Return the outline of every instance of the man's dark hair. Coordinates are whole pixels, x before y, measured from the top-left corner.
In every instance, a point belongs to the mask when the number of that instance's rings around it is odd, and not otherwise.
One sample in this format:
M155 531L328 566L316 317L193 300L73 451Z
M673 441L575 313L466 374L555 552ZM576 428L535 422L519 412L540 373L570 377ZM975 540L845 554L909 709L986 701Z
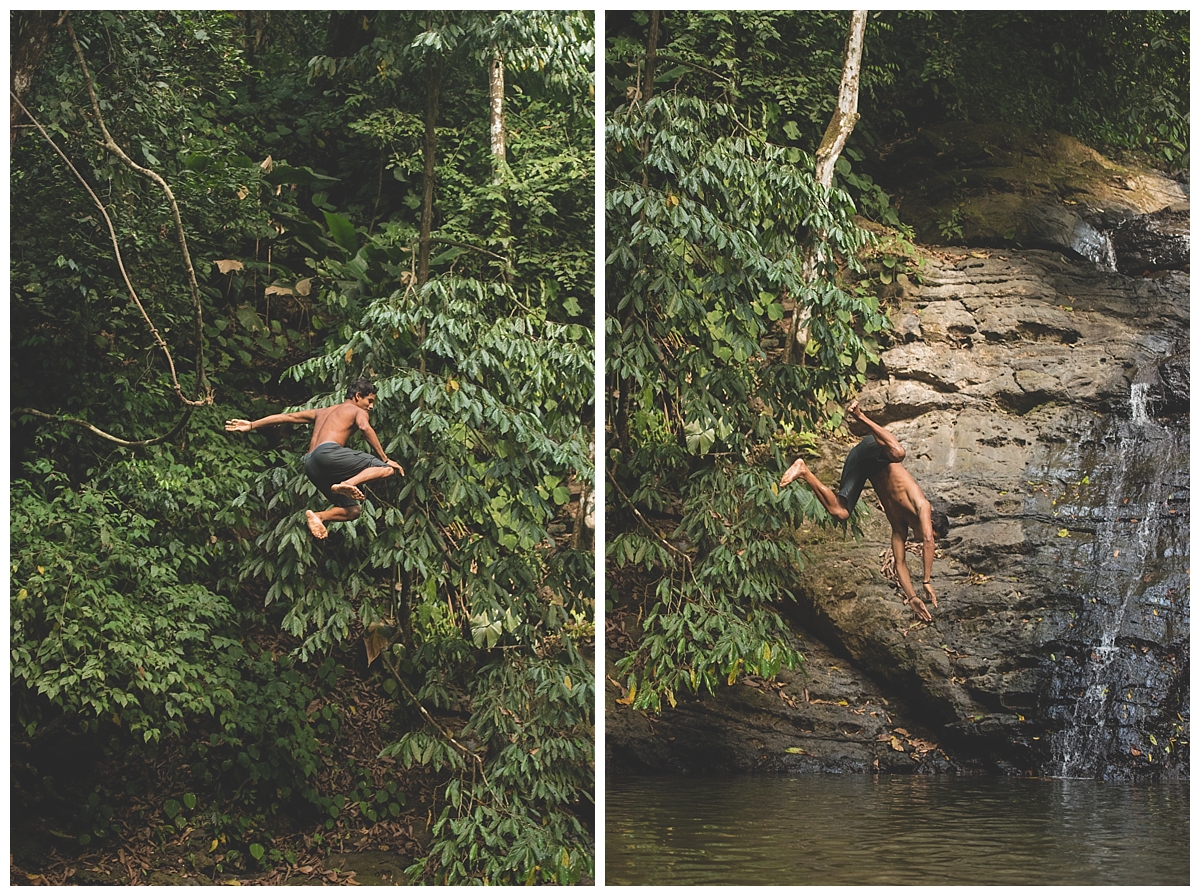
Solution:
M949 518L945 513L936 510L931 512L931 521L935 536L938 538L944 538L948 535L950 527Z
M370 380L364 377L360 377L349 385L345 399L350 400L360 395L367 396L377 393L377 388Z

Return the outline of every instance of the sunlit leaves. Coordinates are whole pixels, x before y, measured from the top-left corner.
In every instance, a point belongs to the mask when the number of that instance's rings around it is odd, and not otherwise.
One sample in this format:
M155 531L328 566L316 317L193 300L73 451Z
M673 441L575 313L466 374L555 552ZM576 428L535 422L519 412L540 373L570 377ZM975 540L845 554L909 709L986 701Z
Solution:
M868 237L852 220L853 208L844 194L819 187L808 172L812 161L798 150L774 146L740 123L731 105L662 92L648 102L617 108L607 120L607 370L610 386L610 473L623 488L611 505L607 559L610 571L636 570L646 595L639 608L641 639L620 662L632 706L658 710L684 690L711 690L746 673L770 676L801 661L772 602L784 597L801 558L787 532L814 510L804 489L773 489L782 458L778 436L785 430L811 430L821 424L875 356L864 334L885 324L877 305L839 286L837 264L853 266ZM785 304L812 309L810 356L804 365L782 365L766 348L784 334ZM818 240L823 263L811 281L805 269L806 245ZM658 529L646 514L668 516Z

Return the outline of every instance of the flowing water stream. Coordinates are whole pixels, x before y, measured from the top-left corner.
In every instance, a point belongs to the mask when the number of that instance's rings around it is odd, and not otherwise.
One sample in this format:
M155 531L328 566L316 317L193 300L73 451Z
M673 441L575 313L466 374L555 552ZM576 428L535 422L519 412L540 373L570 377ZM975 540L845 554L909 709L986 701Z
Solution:
M936 776L817 775L798 777L623 777L606 783L605 883L611 885L1099 885L1187 885L1189 881L1189 793L1187 784L1142 784L1054 779Z
M1180 729L1178 738L1154 738L1144 733L1170 685L1174 664L1187 661L1171 645L1186 651L1188 626L1188 435L1154 421L1149 404L1150 384L1136 382L1131 388L1128 415L1114 415L1098 421L1091 437L1078 446L1066 446L1031 475L1060 483L1065 492L1055 506L1056 525L1062 524L1064 583L1080 607L1068 632L1051 648L1047 714L1058 722L1043 774L1065 777L1108 777L1130 755L1149 767L1186 737L1184 718L1167 720Z

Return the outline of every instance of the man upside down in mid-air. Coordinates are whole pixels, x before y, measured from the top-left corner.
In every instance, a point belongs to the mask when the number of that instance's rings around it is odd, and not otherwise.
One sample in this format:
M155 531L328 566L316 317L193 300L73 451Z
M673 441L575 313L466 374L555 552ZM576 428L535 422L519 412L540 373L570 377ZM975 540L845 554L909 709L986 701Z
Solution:
M908 530L920 536L923 544L924 591L936 608L937 597L930 581L935 547L935 538L930 504L912 475L901 464L906 451L893 434L867 417L856 400L847 407L847 412L868 427L870 431L847 455L838 492L834 493L813 474L802 459L797 459L782 476L780 483L781 488L802 477L830 515L841 522L848 519L858 500L866 481L870 479L891 526L891 544L895 560L896 576L910 606L921 620L928 622L933 620L924 602L915 594L905 559Z
M359 378L350 386L343 403L322 408L270 415L253 421L232 418L225 423L226 432L244 432L281 423L314 423L308 454L304 458L305 473L313 484L334 506L322 512L305 511L307 526L314 538L323 539L328 536L327 523L355 520L361 513L359 502L365 497L359 486L368 481L392 476L396 472L405 475L401 465L388 458L368 419L376 399L376 388L367 378ZM355 430L359 430L379 458L344 446Z

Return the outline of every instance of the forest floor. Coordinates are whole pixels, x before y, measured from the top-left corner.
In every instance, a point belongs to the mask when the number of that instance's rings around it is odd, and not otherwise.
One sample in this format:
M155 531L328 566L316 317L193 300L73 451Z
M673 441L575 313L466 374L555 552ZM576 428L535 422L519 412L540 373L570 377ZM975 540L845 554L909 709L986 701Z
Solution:
M261 825L239 845L216 831L212 817L198 810L181 823L164 817L163 797L189 789L187 763L182 746L165 746L153 763L114 756L90 765L86 756L77 758L79 780L70 782L72 791L102 789L112 805L109 836L80 846L81 809L78 799L52 799L42 787L32 786L40 764L15 744L10 809L10 885L198 885L213 884L308 885L406 884L404 869L425 853L431 841L432 797L436 782L422 768L407 770L379 754L388 741L398 706L381 693L377 679L371 677L364 659L346 664L337 685L341 729L314 784L321 793L349 793L356 785L349 768L366 769L376 784L395 780L406 794L400 815L372 822L350 803L329 829L324 818L311 811L290 817L283 811L276 814L269 835ZM262 858L257 860L246 852L249 841L262 846ZM258 631L255 641L274 640Z

